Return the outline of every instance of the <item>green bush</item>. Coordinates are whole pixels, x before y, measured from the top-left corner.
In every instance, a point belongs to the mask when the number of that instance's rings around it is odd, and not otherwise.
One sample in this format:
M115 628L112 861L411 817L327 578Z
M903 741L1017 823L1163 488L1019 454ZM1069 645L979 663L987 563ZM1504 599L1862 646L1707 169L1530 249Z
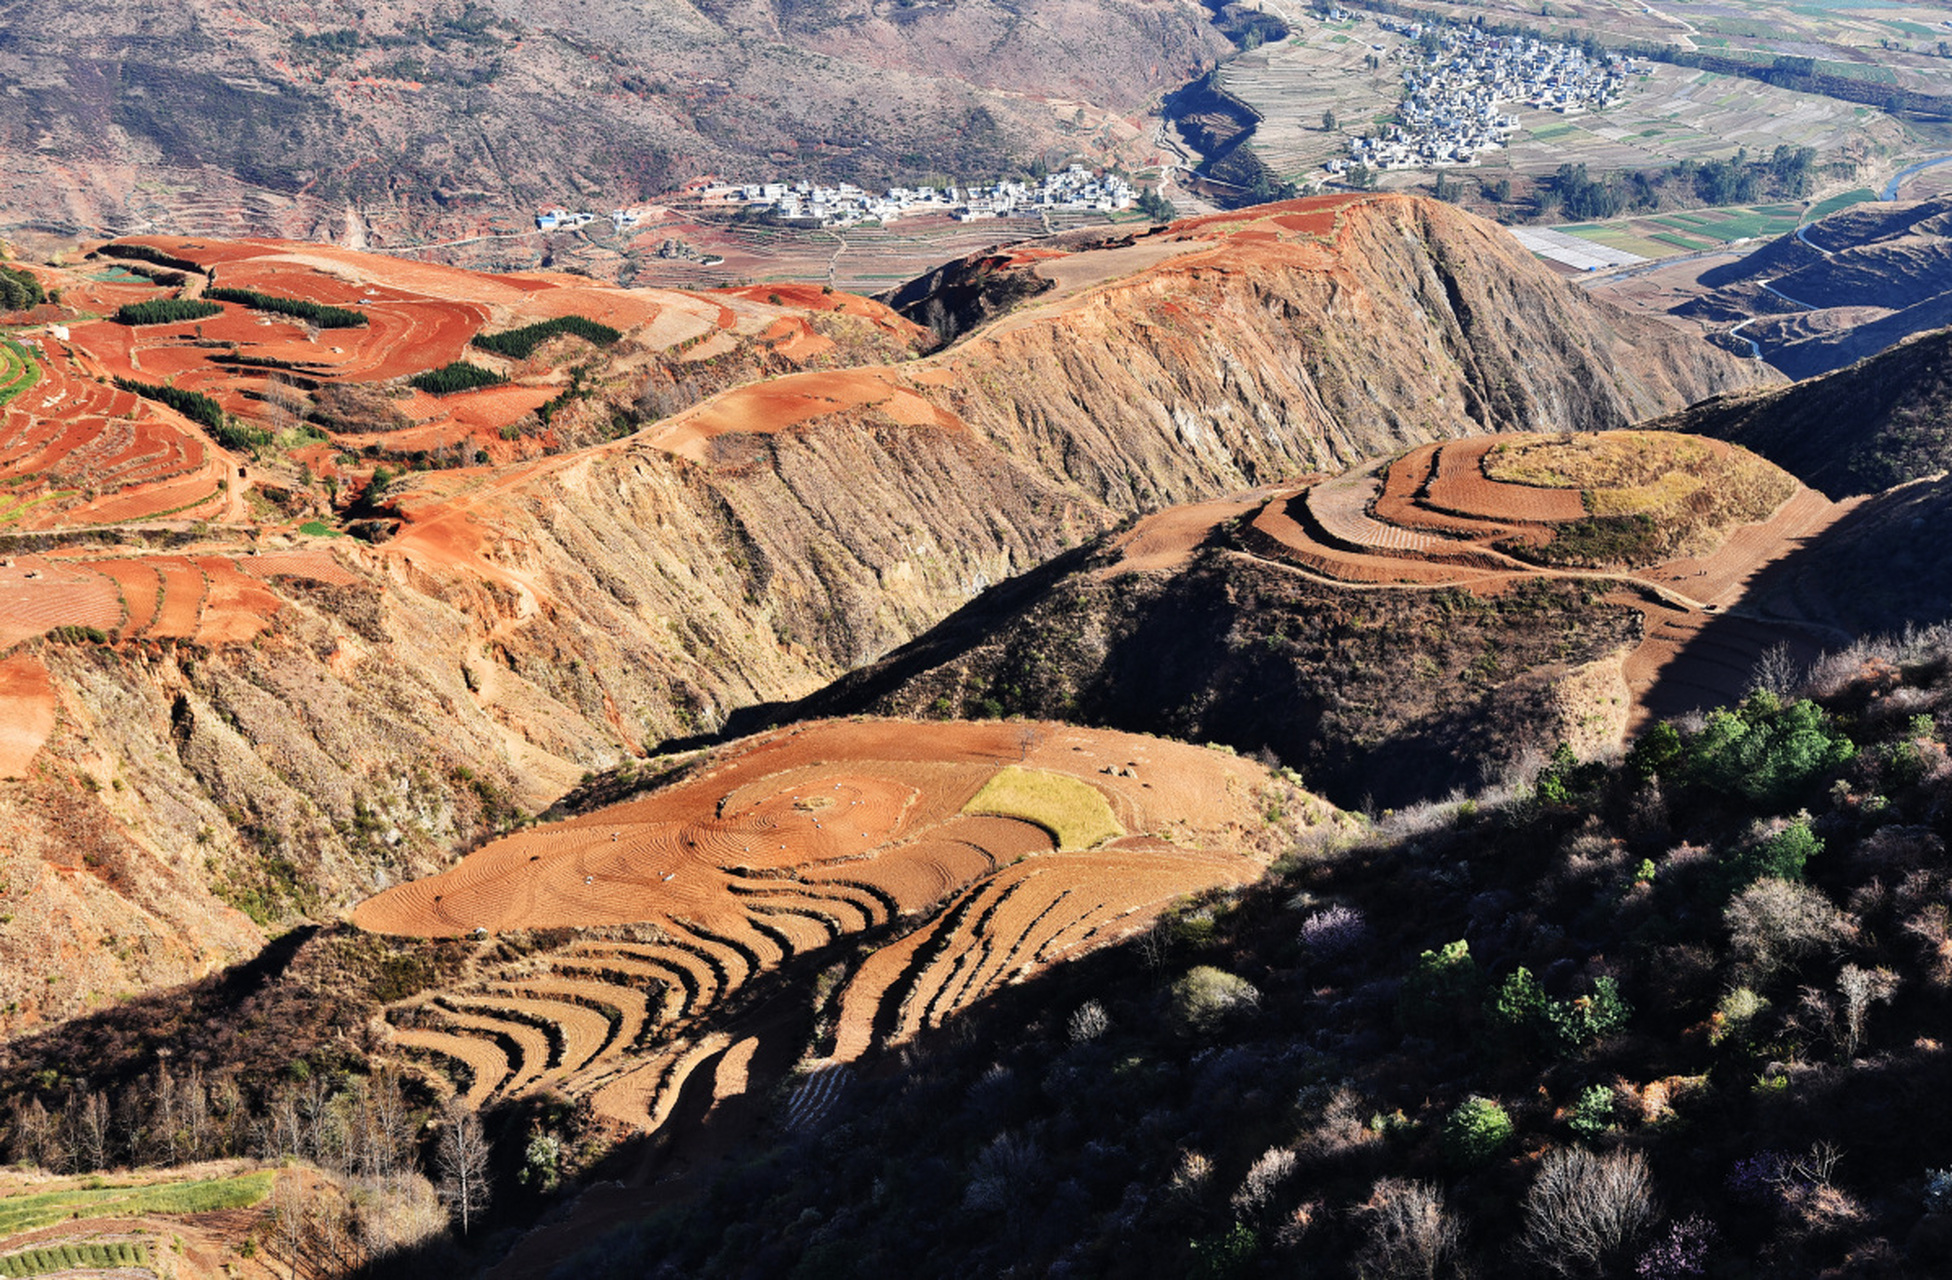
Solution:
M165 404L216 433L222 433L226 427L226 418L218 403L203 393L171 386L142 383L131 379L115 378L115 385L119 388Z
M1684 770L1688 779L1723 794L1776 808L1791 801L1824 775L1854 757L1855 747L1818 704L1805 699L1784 704L1767 692L1756 692L1733 711L1724 709L1711 712L1703 729L1688 740Z
M366 315L358 311L299 299L286 298L243 289L211 287L205 290L204 297L221 302L232 302L255 309L298 317L322 329L361 327L369 323Z
M1509 974L1485 1006L1486 1032L1499 1046L1522 1053L1542 1050L1563 1057L1573 1056L1599 1039L1620 1029L1631 1015L1631 1009L1620 995L1615 981L1609 977L1596 978L1591 994L1567 1000L1550 999L1530 971L1521 966Z
M1592 1085L1582 1090L1567 1116L1567 1124L1576 1137L1590 1141L1600 1136L1612 1127L1615 1102L1614 1092L1604 1085Z
M1809 859L1823 851L1823 842L1811 829L1807 815L1801 815L1780 830L1755 840L1724 856L1720 862L1721 889L1725 895L1733 895L1761 879L1772 878L1793 881L1802 881Z
M1452 1111L1445 1121L1442 1134L1442 1146L1445 1157L1454 1167L1467 1170L1481 1166L1496 1158L1508 1145L1513 1135L1513 1125L1503 1107L1494 1100L1473 1095Z
M1488 1033L1497 1046L1513 1050L1534 1048L1539 1042L1547 1017L1548 999L1542 987L1528 969L1520 966L1507 976L1493 995L1485 1010Z
M110 243L102 246L96 252L100 255L150 263L184 272L208 274L202 266L190 260L174 256L149 246L137 244Z
M496 373L466 361L455 361L443 367L418 374L409 380L412 386L433 395L445 395L503 383L505 379Z
M1425 950L1420 956L1416 967L1405 981L1399 1000L1399 1015L1405 1027L1414 1031L1434 1022L1455 1020L1477 1001L1482 984L1480 972L1465 940L1460 939L1435 950Z
M12 311L23 310L45 301L46 296L37 278L29 272L10 267L0 266L0 311Z
M525 359L546 341L562 333L574 334L600 346L606 346L617 341L622 335L619 330L584 317L572 315L552 319L495 334L477 334L471 342L479 348L513 359Z
M1209 1033L1232 1015L1253 1011L1260 1003L1260 993L1253 985L1242 978L1211 966L1196 966L1172 987L1172 1004L1174 1020L1182 1030L1197 1035Z
M194 299L168 298L123 305L115 312L113 318L118 323L131 326L182 322L207 318L222 313L222 307L216 304Z

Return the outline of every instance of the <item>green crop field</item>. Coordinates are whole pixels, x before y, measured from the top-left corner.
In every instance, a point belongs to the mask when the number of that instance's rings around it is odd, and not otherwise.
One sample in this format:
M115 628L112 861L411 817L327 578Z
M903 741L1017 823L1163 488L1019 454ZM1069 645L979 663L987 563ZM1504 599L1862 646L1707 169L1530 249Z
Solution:
M0 340L0 407L7 405L19 394L37 384L40 378L40 365L26 348L10 340Z
M1831 197L1815 205L1809 212L1808 217L1812 220L1820 218L1844 208L1863 202L1875 201L1877 197L1876 193L1868 188L1860 188Z
M65 1191L0 1197L0 1238L77 1218L195 1213L246 1207L260 1203L269 1195L276 1173L265 1171L224 1179L129 1186L108 1186Z

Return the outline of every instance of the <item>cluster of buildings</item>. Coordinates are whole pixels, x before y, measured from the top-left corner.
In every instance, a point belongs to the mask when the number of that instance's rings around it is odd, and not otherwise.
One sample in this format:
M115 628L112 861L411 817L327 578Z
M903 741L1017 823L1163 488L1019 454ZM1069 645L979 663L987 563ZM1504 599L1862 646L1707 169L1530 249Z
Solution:
M596 221L596 215L589 212L573 212L557 207L538 214L535 219L537 229L542 231L575 230ZM620 232L634 228L641 222L642 215L635 210L617 209L610 214L610 219L616 230Z
M1397 121L1382 136L1353 139L1350 160L1329 162L1330 173L1342 172L1352 164L1375 169L1432 168L1474 164L1479 153L1500 148L1519 127L1518 118L1499 109L1512 102L1569 115L1614 105L1634 69L1633 60L1612 53L1593 59L1578 47L1517 36L1492 36L1474 27L1436 27L1385 17L1378 24L1411 40L1392 55L1407 63L1403 72L1404 95Z
M703 193L706 201L770 209L783 219L839 228L870 221L886 223L906 217L930 214L950 216L964 222L1016 216L1034 216L1047 211L1114 212L1132 207L1138 194L1121 176L1097 173L1076 164L1034 182L1003 181L983 186L895 187L877 195L847 182L832 187L800 182L708 187Z

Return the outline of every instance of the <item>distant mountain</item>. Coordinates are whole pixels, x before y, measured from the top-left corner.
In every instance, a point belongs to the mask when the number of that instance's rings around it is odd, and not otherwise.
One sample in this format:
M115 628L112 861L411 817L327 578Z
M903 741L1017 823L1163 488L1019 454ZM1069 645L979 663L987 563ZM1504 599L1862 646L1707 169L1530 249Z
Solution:
M594 6L560 0L516 4L418 0L392 7L165 4L150 0L9 0L0 10L0 83L11 106L0 124L0 193L11 224L67 231L179 230L338 238L351 203L380 231L466 234L491 215L524 217L542 201L633 202L702 173L879 181L936 174L974 177L1018 171L1040 155L1121 156L1139 136L1128 119L1231 48L1202 7L1124 0L961 0L925 5L849 0L703 0L695 5Z
M1874 355L1911 335L1952 325L1952 198L1943 197L1900 205L1862 204L1834 213L1733 263L1703 274L1703 282L1717 287L1716 293L1686 305L1682 313L1701 317L1759 315L1743 332L1758 342L1767 361L1793 378L1808 378Z

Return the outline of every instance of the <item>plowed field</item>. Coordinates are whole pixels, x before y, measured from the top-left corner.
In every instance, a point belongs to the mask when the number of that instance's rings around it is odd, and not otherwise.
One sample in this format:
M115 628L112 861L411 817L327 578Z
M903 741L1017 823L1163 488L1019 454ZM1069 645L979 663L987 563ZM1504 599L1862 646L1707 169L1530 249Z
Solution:
M729 747L678 784L594 813L496 841L441 875L396 887L356 908L353 922L372 931L439 936L518 929L611 927L627 937L589 938L406 1002L390 1018L419 1029L396 1040L459 1060L459 1048L429 1035L487 1038L506 1061L485 1094L473 1075L453 1081L456 1092L475 1101L546 1087L592 1098L598 1113L621 1124L652 1129L672 1114L693 1073L710 1067L715 1099L754 1070L777 1027L728 1036L708 1020L770 971L847 955L830 944L894 923L897 932L840 994L836 1058L849 1061L883 1039L896 1005L916 1010L910 1035L1063 955L1118 939L1177 896L1257 875L1243 833L1264 830L1253 794L1272 782L1259 767L1199 747L1061 726L860 721L801 725ZM1062 801L1085 796L1120 829L1143 832L1171 823L1174 843L1133 835L1084 852L1057 854L1050 834L1029 819L963 813L986 783L1001 776L1040 779ZM926 945L943 928L956 938L948 950Z

